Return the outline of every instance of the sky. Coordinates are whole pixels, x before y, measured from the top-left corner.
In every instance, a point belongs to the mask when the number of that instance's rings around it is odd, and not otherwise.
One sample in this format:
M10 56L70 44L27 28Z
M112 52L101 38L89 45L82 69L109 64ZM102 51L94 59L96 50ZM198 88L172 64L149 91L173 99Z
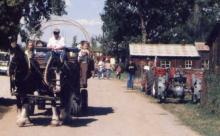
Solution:
M91 36L95 36L102 35L102 31L101 26L102 28L102 22L100 16L100 15L103 11L104 5L105 0L65 0L67 8L66 6L67 15L65 15L61 17L58 18L61 19L72 19L76 21L82 25L88 32ZM58 25L60 26L53 26L61 29L61 35L63 35L66 41L66 44L71 44L72 42L73 37L75 34L78 38L78 42L82 40L86 40L83 35L81 31L77 28L69 26L62 26ZM55 29L52 27L44 31L44 33L42 37L43 40L47 41L50 36L51 38L52 34L52 29ZM58 17L54 17L52 18L56 18Z

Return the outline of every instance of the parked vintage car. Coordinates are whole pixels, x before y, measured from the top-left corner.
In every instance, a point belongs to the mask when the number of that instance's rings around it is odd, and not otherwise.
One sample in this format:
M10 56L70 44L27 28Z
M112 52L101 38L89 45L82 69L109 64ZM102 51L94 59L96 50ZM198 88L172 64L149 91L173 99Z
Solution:
M10 56L8 52L0 52L0 73L3 74L8 75L9 71L8 70L9 64Z
M154 71L154 76L150 76L154 78L150 78L153 79L154 79L153 84L154 85L149 84L149 86L152 86L150 90L151 90L150 93L153 97L158 98L161 103L165 102L167 98L180 98L181 101L183 101L185 97L186 91L187 90L186 87L187 78L175 70L166 69L162 68L155 68Z
M158 82L158 98L161 103L166 101L166 98L180 98L181 101L184 101L186 90L186 85L185 87L186 81L186 77L173 77L175 78L171 79L170 80L166 85L166 83L164 78L159 79Z

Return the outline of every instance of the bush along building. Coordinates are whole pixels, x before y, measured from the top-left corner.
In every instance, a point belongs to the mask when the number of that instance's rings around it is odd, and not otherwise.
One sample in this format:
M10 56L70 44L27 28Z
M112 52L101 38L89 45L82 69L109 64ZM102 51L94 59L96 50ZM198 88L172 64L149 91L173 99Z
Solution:
M144 65L149 63L150 62L155 63L155 66L165 68L172 68L170 67L189 69L208 69L209 67L209 47L203 43L195 43L195 45L187 44L130 44L129 47L130 53L130 57L134 59L137 64Z

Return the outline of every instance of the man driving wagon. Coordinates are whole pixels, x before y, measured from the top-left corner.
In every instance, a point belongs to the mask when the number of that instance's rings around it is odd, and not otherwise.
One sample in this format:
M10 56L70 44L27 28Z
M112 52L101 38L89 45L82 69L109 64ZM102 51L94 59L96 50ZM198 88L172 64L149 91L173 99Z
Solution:
M91 77L92 74L91 74L94 69L93 67L91 55L90 44L88 41L81 41L80 46L80 50L78 54L78 61L80 64L80 87L83 88L87 88L87 79ZM49 48L56 52L61 58L66 59L67 55L66 55L65 51L63 51L64 48L68 48L67 47L65 43L64 37L60 36L60 31L57 27L53 32L54 36L49 39L47 46L47 48ZM48 60L48 59L51 54L48 54L46 60L47 62Z

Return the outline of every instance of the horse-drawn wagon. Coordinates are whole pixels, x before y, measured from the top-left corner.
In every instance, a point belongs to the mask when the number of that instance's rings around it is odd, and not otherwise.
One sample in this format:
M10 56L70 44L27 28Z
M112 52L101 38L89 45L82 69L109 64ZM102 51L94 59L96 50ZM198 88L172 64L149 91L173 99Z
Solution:
M23 126L30 121L29 115L33 114L37 104L38 109L43 109L47 108L47 105L50 105L52 109L52 116L51 125L59 125L68 120L73 118L69 115L79 115L79 113L87 110L88 104L88 95L87 86L81 86L80 81L82 74L87 75L91 73L92 67L92 59L89 58L86 62L89 66L86 73L82 73L82 72L78 58L79 49L77 47L73 48L68 47L63 45L61 49L53 48L39 47L36 45L44 45L39 43L40 39L36 40L37 33L35 35L29 47L29 42L25 52L20 46L16 44L16 41L12 41L11 45L11 49L12 57L10 61L9 70L11 90L12 95L16 96L18 111L18 116L17 123L19 126ZM56 20L52 21L48 21L41 30L42 31L45 29L54 25L65 25L72 26L80 28L83 32L86 38L88 38L87 34L80 24L73 21L67 20ZM54 30L54 37L58 35Z
M18 108L22 108L21 112L21 116L24 116L23 120L18 121L19 125L24 125L27 116L34 113L35 105L38 105L38 109L45 109L45 105L49 103L52 107L53 114L52 121L56 121L66 115L70 113L77 115L82 111L86 110L88 106L88 93L86 88L80 88L80 68L79 63L77 58L78 50L77 48L66 48L62 51L65 55L61 57L57 53L56 51L52 51L48 48L38 47L34 48L32 57L28 57L18 45L14 50L14 55L10 63L10 73L11 93L16 96L17 100L17 104ZM67 114L63 115L57 116L57 111L56 107L61 108L60 113ZM51 54L46 64L47 55L50 51ZM58 122L52 122L52 124L58 125Z

